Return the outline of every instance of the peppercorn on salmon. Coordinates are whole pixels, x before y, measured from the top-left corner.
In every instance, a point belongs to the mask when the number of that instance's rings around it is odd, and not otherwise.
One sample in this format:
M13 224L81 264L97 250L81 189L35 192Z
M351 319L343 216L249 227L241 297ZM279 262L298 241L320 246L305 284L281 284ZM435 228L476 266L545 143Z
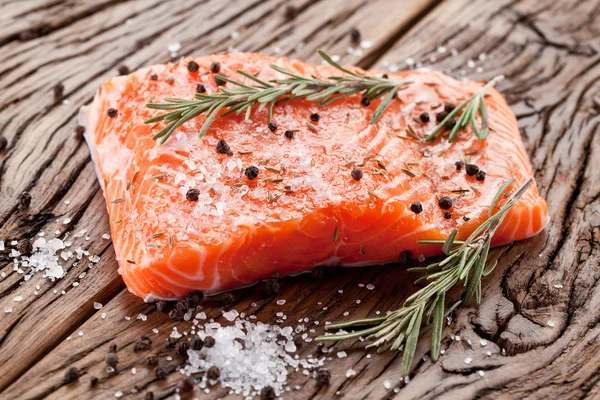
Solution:
M329 77L341 75L337 68L255 54L236 53L181 60L175 64L157 65L108 80L80 115L107 204L114 246L121 274L130 291L146 300L179 298L196 289L210 294L249 285L276 272L284 276L324 265L359 266L374 265L441 253L441 246L417 244L420 239L444 239L457 227L458 239L465 238L488 217L488 208L502 183L514 178L513 190L533 175L514 116L500 93L492 89L485 96L490 132L486 140L476 138L470 125L450 144L447 127L434 141L421 141L447 112L482 88L481 82L461 82L434 71L407 71L389 74L389 78L406 81L375 124L369 122L381 100L361 101L361 94L346 95L322 107L305 99L279 101L272 109L272 123L268 125L268 109L253 108L249 118L233 113L215 119L203 138L197 135L207 117L202 114L180 125L163 145L152 138L164 123L144 124L158 112L146 107L147 102L161 102L165 98L192 99L196 92L217 93L225 82L219 82L215 72L251 85L253 81L235 71L242 70L265 81L286 77L268 66L274 64L303 76ZM546 204L533 185L509 213L493 238L494 246L529 237L542 230L548 220ZM351 69L357 73L381 76L382 72Z

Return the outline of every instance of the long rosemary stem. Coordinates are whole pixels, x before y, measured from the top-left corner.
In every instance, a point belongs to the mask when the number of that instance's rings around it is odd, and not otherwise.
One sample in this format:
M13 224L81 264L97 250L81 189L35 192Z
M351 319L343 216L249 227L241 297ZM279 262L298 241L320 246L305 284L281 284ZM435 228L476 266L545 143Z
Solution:
M439 357L441 344L444 318L462 302L474 298L477 304L480 302L482 277L490 273L497 261L488 262L488 255L494 234L510 210L533 183L531 177L514 193L496 213L492 213L505 192L515 180L508 180L499 189L490 206L488 219L481 224L465 241L455 241L457 230L453 231L446 240L422 240L421 244L441 245L446 257L443 261L431 264L427 267L413 269L426 274L418 280L431 282L406 299L403 307L390 313L386 317L367 319L330 324L326 326L327 330L351 328L359 326L371 326L356 331L320 336L316 340L327 341L337 341L361 336L373 342L370 346L399 350L403 344L402 374L407 375L410 370L420 335L427 329L432 329L431 348L431 356L434 361ZM449 309L445 310L446 293L462 281L465 287L460 301L456 303Z
M361 93L364 102L382 98L381 102L373 114L370 122L373 124L377 122L398 91L413 82L402 80L394 80L383 77L360 75L338 64L326 54L319 50L320 56L329 64L345 74L322 79L314 76L305 77L275 65L269 65L272 69L286 76L286 79L275 79L267 82L240 70L236 72L254 83L247 84L221 75L215 77L230 84L234 87L221 87L220 92L211 94L196 94L193 100L174 98L166 98L164 103L148 103L147 108L166 111L144 121L147 125L162 121L166 124L152 139L161 139L160 143L164 143L176 129L184 123L202 114L206 114L206 119L199 133L199 137L204 136L215 118L233 113L240 114L245 112L246 120L250 118L254 106L258 105L258 113L268 106L268 123L272 122L272 111L276 102L303 98L309 101L315 101L322 107L342 97ZM228 110L221 114L224 109Z
M486 139L489 133L489 128L487 107L485 103L485 93L492 87L505 78L501 75L495 77L480 89L471 97L460 104L445 117L428 135L425 139L427 141L433 140L441 131L445 129L447 123L457 115L462 110L466 107L465 111L461 115L452 129L448 137L448 141L451 142L455 139L459 131L469 126L470 124L476 136L481 140ZM482 124L480 128L477 126L476 117L479 111L482 119Z

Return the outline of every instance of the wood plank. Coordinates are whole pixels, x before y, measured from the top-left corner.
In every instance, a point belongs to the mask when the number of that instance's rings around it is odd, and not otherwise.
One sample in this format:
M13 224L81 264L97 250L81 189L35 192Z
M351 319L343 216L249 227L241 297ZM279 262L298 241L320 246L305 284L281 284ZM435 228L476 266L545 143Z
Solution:
M401 64L408 56L460 76L463 69L473 78L489 78L501 72L510 78L499 87L507 96L518 118L542 193L548 198L552 222L543 235L499 250L503 255L495 273L486 280L481 308L466 307L460 310L446 333L460 336L460 340L445 340L445 354L436 365L427 360L417 360L415 375L408 385L400 383L398 355L387 353L366 358L360 343L345 343L334 346L348 351L349 357L328 364L334 374L331 386L320 389L307 377L294 376L290 383L303 389L290 394L290 398L332 398L338 390L348 398L473 398L477 397L536 398L594 398L599 392L598 360L600 307L599 234L600 180L595 172L600 166L599 110L593 99L600 89L600 45L595 21L600 10L599 1L573 2L507 1L491 2L482 1L449 1L437 8L387 53L379 65ZM164 397L173 395L179 374L171 373L166 381L157 382L132 349L131 341L155 327L160 327L152 352L169 354L162 343L171 325L167 319L123 292L105 306L112 335L97 312L84 324L68 326L75 339L64 341L4 392L10 398L51 397L55 398L108 397L118 390L129 392L135 383ZM346 309L356 318L398 306L412 288L410 276L403 271L391 267L345 271L331 279L315 282L306 276L286 280L278 298L288 298L286 306L277 306L257 288L236 292L237 301L231 306L240 311L259 309L256 314L263 321L273 321L278 310L286 313L292 322L308 315L321 321L340 319ZM96 392L87 392L87 382L91 374L106 378L102 363L108 347L107 338L119 342L123 373L103 381ZM61 386L62 373L73 364L86 372L80 385ZM484 52L487 59L475 63L484 69L479 73L465 64L469 58L476 60ZM140 312L149 314L148 322L125 320L124 316L134 316ZM212 300L203 305L213 315L218 315L221 307ZM304 355L315 351L315 343L306 343L300 351ZM393 387L403 387L397 395L383 386L388 379ZM371 282L377 287L372 293L357 285ZM343 374L352 367L359 375L347 380ZM427 343L420 343L419 358L426 354ZM448 53L437 52L437 45L447 46ZM131 366L139 366L137 375L129 373ZM461 51L459 56L451 56L452 47ZM320 297L306 297L305 293L317 293ZM81 338L76 336L79 329L85 332ZM317 307L328 305L327 313ZM302 51L310 52L310 42ZM214 396L226 393L216 389Z
M282 38L281 53L295 55L303 50L293 45L304 40L309 41L325 32L334 42L313 44L343 52L350 42L348 32L353 25L366 32L376 32L370 36L374 46L364 50L362 55L345 58L350 64L373 58L422 13L429 9L433 2L410 1L393 16L389 11L391 0L381 0L377 2L332 0L327 2L301 1L294 3L301 12L295 19L285 22L283 1L247 1L236 7L225 7L219 1L189 2L130 2L103 9L63 29L59 28L42 37L25 42L9 42L3 47L7 60L0 65L0 108L7 121L1 132L9 139L9 147L2 156L2 174L0 181L0 237L11 239L34 236L41 229L47 232L88 230L91 241L77 240L73 246L84 244L92 254L103 254L101 262L89 270L86 263L69 267L67 276L53 285L37 276L22 286L7 257L2 262L6 277L0 280L0 309L10 305L14 312L0 315L0 344L0 388L6 387L64 338L80 329L88 331L86 320L98 316L92 306L95 301L105 304L123 285L115 270L112 249L99 237L110 230L86 146L73 133L74 117L79 106L89 101L94 90L123 63L132 68L169 59L167 45L175 41L183 43L179 54L200 54L224 50L234 46L240 49L264 50ZM56 382L47 377L44 384L31 387L18 382L20 397L34 397L54 393ZM16 207L16 199L23 190L29 190L33 197L31 208L23 210ZM68 105L53 100L51 88L59 81L63 82ZM132 298L124 293L115 299L117 310L132 302ZM84 336L92 348L99 346L92 335ZM238 39L230 37L233 30L241 33ZM105 324L98 333L107 338ZM51 368L56 378L64 371ZM21 296L25 301L14 303L15 296ZM62 224L65 217L72 218L69 224ZM40 321L40 314L52 316ZM77 278L83 272L88 273L84 279ZM36 365L30 373L35 374L38 370ZM199 27L198 20L207 22ZM64 346L75 342L64 341Z
M3 11L0 15L0 45L12 40L27 41L50 33L117 3L124 0L99 0L91 2L85 2L66 0L21 0L19 1L8 1L0 2L0 7Z

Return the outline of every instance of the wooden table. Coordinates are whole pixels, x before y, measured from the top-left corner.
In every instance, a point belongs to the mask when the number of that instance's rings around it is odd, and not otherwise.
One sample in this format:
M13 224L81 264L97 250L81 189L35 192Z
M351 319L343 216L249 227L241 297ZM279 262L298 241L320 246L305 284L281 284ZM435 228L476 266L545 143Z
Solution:
M174 323L166 316L128 293L118 273L111 242L100 237L110 229L104 202L86 144L74 131L78 108L90 101L97 87L124 65L132 69L169 60L168 44L182 43L178 55L201 55L228 50L257 51L315 61L317 47L340 56L343 63L384 68L407 68L410 59L452 75L484 80L503 73L507 78L500 86L517 117L542 195L548 200L552 223L537 237L499 249L500 262L495 272L485 280L482 306L461 308L446 331L441 360L435 364L426 358L428 343L421 343L410 384L401 383L399 353L367 354L358 342L336 344L350 356L328 364L333 374L331 386L320 388L313 379L296 373L289 384L302 386L285 398L332 398L337 393L351 399L426 398L598 398L600 394L600 149L600 0L451 0L443 2L428 0L255 0L236 1L206 0L92 0L1 0L0 5L0 135L8 139L8 147L0 152L0 241L33 237L41 230L50 235L87 229L87 234L74 242L102 258L93 268L69 262L67 276L52 283L38 276L24 283L5 250L0 257L0 365L0 397L4 399L52 398L57 399L112 398L118 390L130 399L152 390L158 399L174 397L179 375L167 361L170 377L160 382L143 361L149 352L133 353L133 344L143 333L152 336L152 354L168 354L164 342ZM322 321L342 319L345 311L358 318L397 307L414 289L412 276L397 266L344 270L330 278L316 282L308 275L283 280L278 296L266 296L261 286L234 292L235 302L225 307L256 314L260 321L274 321L281 310L293 321L308 316ZM118 344L121 374L107 375L103 361L110 345ZM350 31L355 26L371 45L349 55ZM64 371L74 365L84 373L77 384L63 385ZM219 299L212 299L203 304L210 316L220 316ZM32 193L31 207L19 207L18 197L23 190ZM63 82L64 96L55 100L52 87ZM315 342L302 344L301 356L315 351ZM227 391L215 388L207 398L226 396ZM90 376L100 377L98 388L89 389ZM294 17L286 16L287 4L298 10ZM350 367L358 372L353 378L344 377ZM287 299L285 306L275 305L275 299ZM375 284L371 292L358 284ZM140 313L149 316L146 321L136 319ZM96 311L94 301L105 305Z

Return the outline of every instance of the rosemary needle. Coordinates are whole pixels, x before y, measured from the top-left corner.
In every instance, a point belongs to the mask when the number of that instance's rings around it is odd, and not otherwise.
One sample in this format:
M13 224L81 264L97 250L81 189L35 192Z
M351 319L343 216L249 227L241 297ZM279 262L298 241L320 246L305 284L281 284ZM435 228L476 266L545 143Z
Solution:
M471 97L463 102L448 114L425 139L427 141L433 140L439 132L443 130L447 123L453 118L465 107L465 110L460 117L452 129L448 137L448 142L452 142L456 137L460 129L464 129L470 124L476 136L480 139L486 139L489 132L488 113L484 97L487 90L505 78L501 75L495 77L480 89ZM482 122L481 129L477 125L476 118L478 111L481 116Z
M372 115L371 124L376 123L395 96L396 92L412 82L396 80L381 77L361 75L343 67L322 51L318 49L318 54L328 63L344 74L323 79L314 76L306 77L272 64L269 67L287 77L283 79L277 79L266 82L246 72L238 70L239 74L252 81L255 84L245 84L217 73L216 77L235 86L231 87L220 86L220 92L211 94L203 93L196 93L193 100L177 98L164 98L165 103L150 103L145 106L151 109L166 111L143 122L147 124L153 124L161 121L167 125L154 135L153 139L161 139L160 144L164 143L175 130L184 123L204 113L206 119L199 133L199 137L204 136L215 118L233 113L239 114L244 113L247 121L250 117L254 106L258 105L257 110L259 112L268 107L268 124L272 121L273 106L279 101L301 98L317 102L319 106L324 106L342 97L361 93L364 100L371 101L382 97L381 102Z
M456 241L457 230L453 231L446 240L424 240L418 242L424 244L441 245L446 258L441 261L425 267L411 269L425 274L416 282L429 282L426 286L414 293L406 300L401 308L383 317L328 324L325 329L344 329L356 327L364 328L348 333L331 334L318 337L317 340L337 341L362 336L373 342L367 347L377 347L384 349L399 350L403 344L402 375L408 375L415 353L419 337L426 329L432 329L431 346L431 357L434 361L439 358L444 318L463 302L473 298L480 303L482 277L490 273L496 265L496 260L488 262L488 254L494 234L508 212L533 183L533 179L529 178L497 212L493 213L504 193L515 180L508 180L499 189L490 206L489 218L484 222L464 241ZM465 289L460 300L446 310L445 305L446 293L461 281L465 283Z

